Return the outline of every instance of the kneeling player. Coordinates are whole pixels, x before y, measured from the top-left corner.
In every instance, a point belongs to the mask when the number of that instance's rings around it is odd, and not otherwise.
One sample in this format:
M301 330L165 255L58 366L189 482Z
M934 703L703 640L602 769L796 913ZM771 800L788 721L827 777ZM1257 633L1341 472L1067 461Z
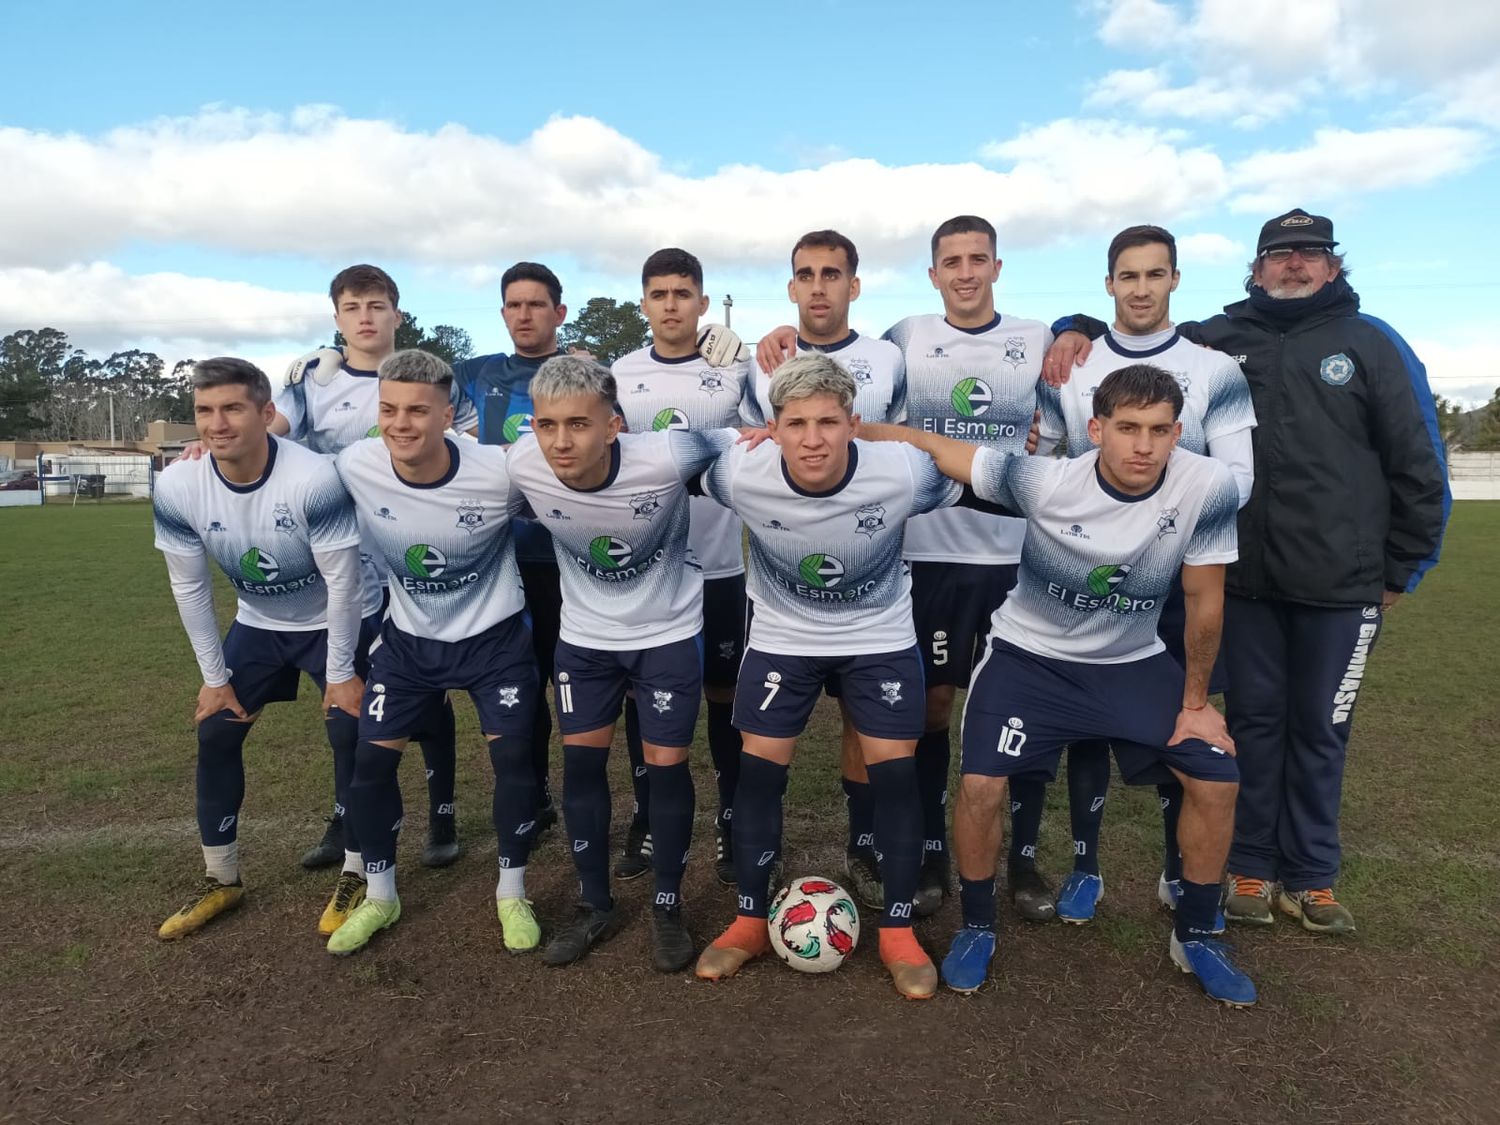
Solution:
M347 805L354 765L362 665L361 616L370 635L378 625L379 585L362 580L354 509L330 461L267 433L274 413L269 380L258 368L240 359L216 358L195 365L192 375L195 420L208 457L175 463L160 475L153 498L157 547L164 552L174 597L204 678L194 719L198 725L197 814L208 879L197 894L159 928L161 939L178 939L240 903L243 893L238 864L237 825L244 792L243 744L265 703L295 699L300 673L307 672L323 691L327 733L334 752L339 803ZM319 924L320 933L332 933L345 921L363 894L358 841L346 838L345 869ZM220 645L207 559L216 562L239 594L236 618Z
M779 370L770 390L776 446L731 449L702 477L705 492L740 515L750 533L749 595L754 609L736 693L735 720L744 740L733 822L739 917L698 959L697 975L710 980L731 976L748 960L769 950L767 915L771 867L781 848L782 802L794 746L826 681L836 676L859 738L875 800L875 836L885 878L885 903L880 924L880 953L899 991L908 998L929 998L936 989L937 971L912 934L911 917L922 858L922 819L913 754L924 719L922 668L911 617L910 580L900 558L908 517L959 502L962 490L937 472L930 459L910 449L855 441L855 380L828 356L813 354L794 358Z
M617 929L620 919L610 891L608 841L611 808L606 761L625 691L634 690L650 797L648 804L655 888L652 922L654 964L659 971L675 972L690 964L695 949L681 918L680 888L691 837L695 799L688 763L702 685L703 577L688 547L689 497L684 482L700 473L740 436L736 429L622 434L613 375L589 359L554 356L532 378L533 432L511 447L509 469L513 488L550 529L562 588L561 628L554 661L555 696L564 745L563 808L583 898L572 921L552 938L542 956L549 965L569 964Z
M371 649L371 670L363 701L351 811L360 836L369 888L365 901L328 942L331 954L352 954L401 916L395 878L396 843L403 813L397 770L406 744L448 690L467 690L476 707L495 774L493 817L498 839L500 876L495 895L506 948L516 953L537 947L541 935L525 894L524 875L537 796L528 743L539 686L509 521L509 482L502 450L453 441L443 435L452 422L451 368L437 356L415 350L394 353L379 365L379 437L349 445L337 457L337 468L364 522L367 538L389 576L390 610L379 640Z
M1089 433L1098 450L1067 462L1010 456L924 432L882 428L881 432L930 452L945 473L972 484L977 495L1025 515L1027 524L1017 587L995 614L987 650L969 685L962 735L962 781L954 823L964 924L943 963L944 980L956 991L970 992L982 985L995 949L994 879L1007 777L1033 771L1054 773L1062 749L1073 740L1100 739L1111 742L1127 783L1155 783L1175 775L1186 791L1178 832L1183 861L1182 893L1169 949L1174 964L1196 975L1210 997L1238 1007L1255 1002L1255 985L1229 960L1229 947L1211 938L1239 781L1231 741L1219 712L1208 706L1208 688L1222 623L1223 566L1235 559L1238 491L1224 465L1176 447L1183 397L1175 378L1160 368L1139 363L1113 372L1097 387ZM1179 572L1186 598L1186 676L1156 635L1160 610Z

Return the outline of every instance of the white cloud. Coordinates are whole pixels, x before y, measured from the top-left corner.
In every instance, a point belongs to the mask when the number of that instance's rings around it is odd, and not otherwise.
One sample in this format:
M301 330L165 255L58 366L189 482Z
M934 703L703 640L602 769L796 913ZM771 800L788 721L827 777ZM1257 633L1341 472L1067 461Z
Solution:
M1460 403L1466 408L1482 405L1490 400L1500 382L1500 364L1496 360L1492 344L1477 339L1439 340L1408 338L1409 343L1426 368L1433 393ZM1393 324L1397 331L1402 331L1401 324Z
M1196 265L1212 265L1247 261L1252 254L1245 243L1220 234L1205 232L1177 237L1177 243L1180 264L1187 266Z
M1129 116L1174 117L1189 120L1228 120L1238 128L1253 128L1282 115L1294 108L1311 93L1310 83L1303 82L1287 89L1270 92L1253 88L1243 68L1227 74L1201 78L1185 86L1171 86L1166 67L1112 71L1089 86L1085 99L1086 106Z

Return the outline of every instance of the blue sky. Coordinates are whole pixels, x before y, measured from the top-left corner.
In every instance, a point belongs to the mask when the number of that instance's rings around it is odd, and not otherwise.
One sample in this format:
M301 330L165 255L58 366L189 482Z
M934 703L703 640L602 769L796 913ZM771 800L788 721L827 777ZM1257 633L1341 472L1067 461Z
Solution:
M1106 314L1103 250L1117 228L1145 220L1169 226L1183 245L1177 318L1205 317L1235 298L1261 221L1294 205L1333 216L1366 309L1394 323L1427 361L1437 392L1477 403L1500 383L1491 337L1500 228L1493 217L1500 115L1500 9L1454 0L1301 0L913 5L805 2L688 6L453 4L427 6L263 4L252 9L25 2L8 6L9 61L0 86L0 333L51 324L94 352L146 345L169 360L227 351L275 367L329 335L326 281L341 266L367 259L389 268L421 323L465 326L482 351L509 348L497 314L499 272L521 257L554 265L575 308L591 296L638 297L638 262L659 245L683 245L703 258L713 302L732 292L735 327L749 338L789 318L786 253L803 230L837 226L861 246L864 294L854 307L855 327L876 333L901 316L940 307L925 277L927 234L959 211L989 216L1001 230L1001 311L1046 319L1078 308Z

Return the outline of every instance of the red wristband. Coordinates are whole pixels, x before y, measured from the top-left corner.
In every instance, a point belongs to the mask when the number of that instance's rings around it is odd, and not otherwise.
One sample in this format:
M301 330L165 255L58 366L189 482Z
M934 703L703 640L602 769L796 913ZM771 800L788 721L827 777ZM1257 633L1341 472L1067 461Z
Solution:
M1206 701L1205 704L1194 707L1188 706L1184 704L1182 709L1195 712L1204 710L1208 705Z

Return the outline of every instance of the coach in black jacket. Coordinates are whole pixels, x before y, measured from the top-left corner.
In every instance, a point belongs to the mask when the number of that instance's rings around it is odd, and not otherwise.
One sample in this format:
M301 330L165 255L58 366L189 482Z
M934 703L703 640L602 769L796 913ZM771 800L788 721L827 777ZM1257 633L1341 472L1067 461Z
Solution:
M1402 338L1381 320L1359 313L1359 299L1345 279L1330 220L1295 209L1264 224L1246 285L1249 297L1203 323L1180 325L1183 336L1235 356L1247 376L1256 412L1253 492L1239 516L1239 559L1227 572L1224 657L1229 680L1227 715L1241 773L1226 916L1234 922L1272 924L1272 897L1280 885L1279 906L1313 932L1352 933L1353 917L1331 893L1340 861L1338 819L1345 752L1354 704L1383 614L1435 564L1450 503L1435 411L1423 367ZM1078 338L1063 336L1043 372L1054 383L1066 378ZM1076 316L1053 327L1101 334L1105 325Z

